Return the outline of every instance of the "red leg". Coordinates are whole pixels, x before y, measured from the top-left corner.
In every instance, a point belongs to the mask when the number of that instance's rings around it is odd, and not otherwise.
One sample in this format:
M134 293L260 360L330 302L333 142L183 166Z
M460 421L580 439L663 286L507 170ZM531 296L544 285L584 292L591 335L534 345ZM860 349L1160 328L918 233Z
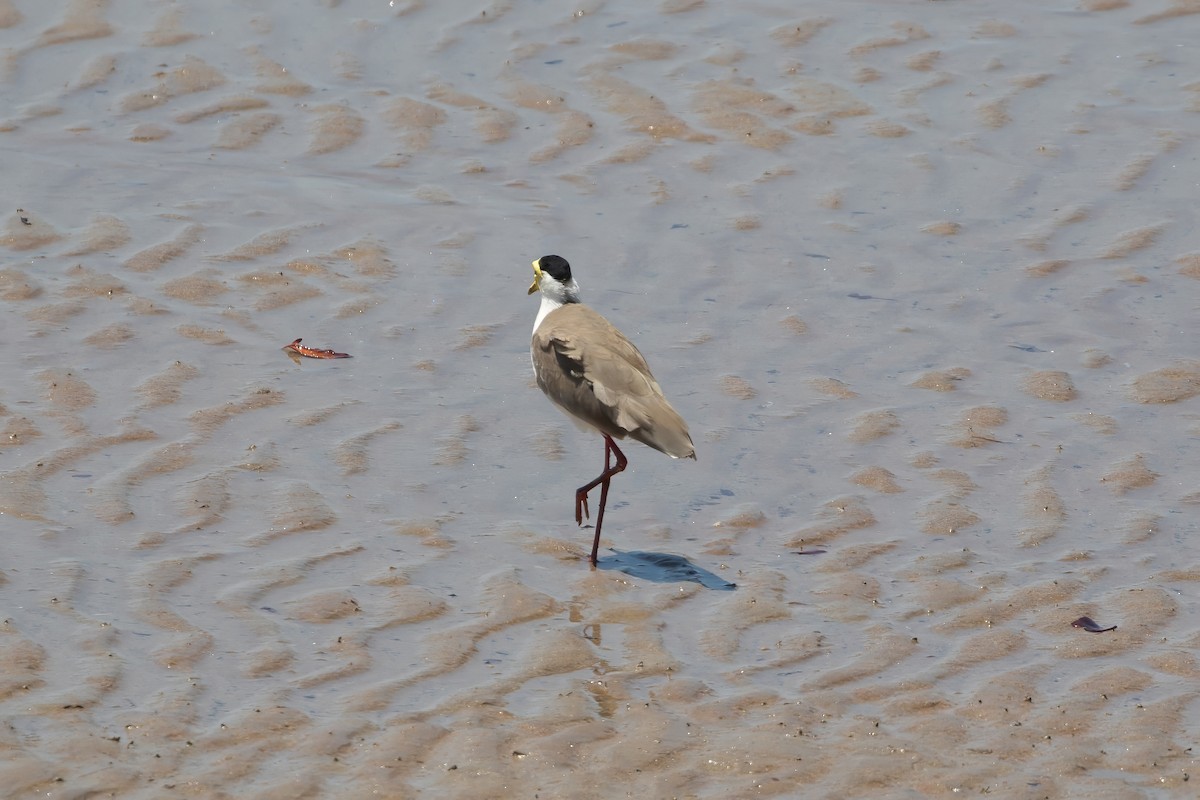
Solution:
M625 469L627 465L627 459L610 436L604 434L605 444L605 468L601 475L591 482L578 489L576 493L576 516L577 524L582 524L583 516L588 515L587 494L599 484L601 487L601 497L599 506L595 536L590 558L591 564L596 565L603 518L609 485L611 477ZM610 455L616 455L616 464L611 466Z

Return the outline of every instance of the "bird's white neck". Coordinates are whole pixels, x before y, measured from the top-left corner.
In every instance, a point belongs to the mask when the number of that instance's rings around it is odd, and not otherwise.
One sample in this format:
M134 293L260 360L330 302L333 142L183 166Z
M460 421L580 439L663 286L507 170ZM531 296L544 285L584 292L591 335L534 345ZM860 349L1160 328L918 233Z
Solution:
M541 303L533 327L535 333L547 315L552 311L562 306L562 302L543 294L541 298Z

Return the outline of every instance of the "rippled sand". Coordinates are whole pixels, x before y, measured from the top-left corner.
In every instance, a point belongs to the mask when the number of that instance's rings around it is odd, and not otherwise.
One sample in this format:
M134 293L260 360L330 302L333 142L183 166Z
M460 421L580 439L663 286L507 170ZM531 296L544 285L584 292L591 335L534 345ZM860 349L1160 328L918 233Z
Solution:
M0 784L11 798L588 797L1195 798L1200 718L1200 355L1196 349L1200 248L1195 237L1200 90L1195 1L969 2L718 3L701 0L455 3L193 4L0 0L0 134L8 208L0 212ZM573 490L599 471L603 446L553 410L533 385L528 359L531 259L553 251L570 258L588 301L639 343L696 439L699 462L676 462L632 443L606 517L602 570L585 564L592 532L574 527ZM676 555L738 588L625 575L612 549ZM296 338L353 359L292 359L279 348ZM1115 632L1091 633L1070 623L1085 614Z

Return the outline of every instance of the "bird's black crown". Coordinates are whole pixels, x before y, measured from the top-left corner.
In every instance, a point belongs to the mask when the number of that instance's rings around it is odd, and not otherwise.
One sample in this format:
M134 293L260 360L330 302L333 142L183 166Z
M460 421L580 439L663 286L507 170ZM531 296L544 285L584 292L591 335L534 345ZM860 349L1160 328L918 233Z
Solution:
M547 255L539 258L539 266L541 270L549 275L557 281L565 283L570 281L572 276L570 266L567 260L557 255Z

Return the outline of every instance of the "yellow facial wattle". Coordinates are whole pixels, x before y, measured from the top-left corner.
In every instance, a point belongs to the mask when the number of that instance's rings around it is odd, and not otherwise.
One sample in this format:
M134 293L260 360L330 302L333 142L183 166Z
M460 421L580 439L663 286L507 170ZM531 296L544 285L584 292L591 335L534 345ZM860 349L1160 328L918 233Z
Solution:
M527 294L532 294L540 289L540 282L542 274L539 262L541 259L532 261L532 265L535 275L535 277L531 285L528 290Z

